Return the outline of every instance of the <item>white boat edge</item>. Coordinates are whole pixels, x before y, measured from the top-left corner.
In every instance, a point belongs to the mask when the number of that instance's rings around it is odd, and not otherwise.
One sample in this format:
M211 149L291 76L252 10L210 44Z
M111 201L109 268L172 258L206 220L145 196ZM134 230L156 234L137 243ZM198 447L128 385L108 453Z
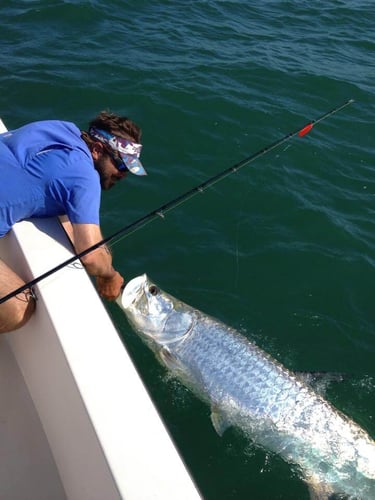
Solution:
M156 500L180 499L193 500L201 497L189 473L134 366L102 302L82 265L77 261L41 281L35 288L38 298L36 311L31 320L21 330L0 336L0 390L7 389L6 406L2 405L0 412L0 432L10 432L7 443L12 450L5 459L0 457L0 462L8 465L1 476L0 498L25 498L22 492L27 491L29 498L83 500L123 499ZM12 266L26 281L38 276L73 256L70 244L57 219L34 219L17 223L7 235L0 239L0 258ZM14 490L16 483L12 478L14 474L18 475L17 482L22 483L20 493ZM0 133L7 130L0 119Z

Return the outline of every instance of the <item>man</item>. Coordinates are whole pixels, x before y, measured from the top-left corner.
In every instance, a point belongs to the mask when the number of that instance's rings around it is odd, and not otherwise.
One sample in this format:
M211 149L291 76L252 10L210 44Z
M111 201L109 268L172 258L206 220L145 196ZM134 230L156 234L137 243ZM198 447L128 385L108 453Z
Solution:
M4 236L15 223L26 218L59 216L78 254L103 239L99 223L99 213L101 189L109 190L130 171L136 175L147 175L139 159L141 150L141 129L128 118L102 111L90 124L87 132L81 132L73 123L54 120L31 123L20 128L0 135L0 237ZM111 253L104 245L82 257L82 261L88 273L95 277L99 294L109 300L113 300L119 295L124 279L113 267ZM0 305L0 333L8 332L19 328L29 319L35 307L32 291L28 290ZM0 298L26 283L0 259Z

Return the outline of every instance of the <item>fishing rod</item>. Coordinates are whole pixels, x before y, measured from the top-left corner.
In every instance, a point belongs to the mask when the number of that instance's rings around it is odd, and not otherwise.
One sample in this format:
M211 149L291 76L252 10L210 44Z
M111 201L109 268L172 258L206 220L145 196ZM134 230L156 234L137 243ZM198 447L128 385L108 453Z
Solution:
M114 240L120 236L124 236L136 231L150 222L159 217L164 218L165 214L172 209L183 203L197 194L202 192L207 188L215 184L229 175L236 172L256 159L268 153L296 136L302 137L309 133L314 126L329 117L343 109L355 101L351 99L327 112L303 127L285 135L285 136L239 162L211 177L197 186L189 190L130 224L121 228L117 231L81 252L77 254L37 277L20 287L0 299L0 304L30 288L51 275L102 246Z

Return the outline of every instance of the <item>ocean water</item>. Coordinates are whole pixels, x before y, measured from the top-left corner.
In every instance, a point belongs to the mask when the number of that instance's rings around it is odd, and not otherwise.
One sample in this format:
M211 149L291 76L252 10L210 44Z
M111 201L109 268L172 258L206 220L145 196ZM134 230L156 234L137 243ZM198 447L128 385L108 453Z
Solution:
M106 236L307 123L351 98L356 102L318 124L304 138L294 138L184 204L113 245L115 265L127 280L145 272L163 289L236 328L292 370L347 373L344 381L327 388L327 398L375 437L374 355L375 349L375 168L374 123L375 73L374 6L372 0L279 1L263 0L129 1L18 0L1 3L0 115L10 129L36 119L68 119L82 127L103 108L131 116L143 128L143 162L149 174L146 178L129 177L102 199L102 229ZM234 430L228 430L221 439L212 428L209 408L168 376L132 331L116 305L106 305L205 500L280 499L308 499L308 491L297 468L257 447Z

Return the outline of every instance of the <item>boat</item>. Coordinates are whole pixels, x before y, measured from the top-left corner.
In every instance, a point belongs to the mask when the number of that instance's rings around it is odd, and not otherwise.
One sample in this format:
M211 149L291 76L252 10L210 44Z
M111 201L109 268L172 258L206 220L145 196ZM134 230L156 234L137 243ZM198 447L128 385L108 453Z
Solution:
M76 260L35 285L37 300L36 310L29 322L19 330L0 335L0 388L1 394L0 417L1 452L0 457L0 499L5 500L119 500L178 499L195 500L201 498L199 491L148 393L118 332L80 261ZM74 256L70 242L57 218L23 220L18 223L0 241L0 257L27 282ZM0 119L0 133L8 130Z

